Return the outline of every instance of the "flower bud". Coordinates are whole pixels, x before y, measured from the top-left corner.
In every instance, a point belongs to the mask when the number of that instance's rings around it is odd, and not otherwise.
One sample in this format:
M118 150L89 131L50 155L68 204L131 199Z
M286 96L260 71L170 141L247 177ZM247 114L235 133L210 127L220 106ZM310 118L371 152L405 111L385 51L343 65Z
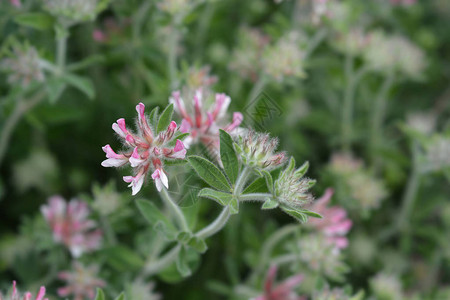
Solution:
M251 167L259 169L272 170L282 165L287 160L285 152L275 152L278 144L278 138L270 138L269 134L255 132L255 131L250 130L242 136L240 136L237 142L237 151L239 154L243 163Z

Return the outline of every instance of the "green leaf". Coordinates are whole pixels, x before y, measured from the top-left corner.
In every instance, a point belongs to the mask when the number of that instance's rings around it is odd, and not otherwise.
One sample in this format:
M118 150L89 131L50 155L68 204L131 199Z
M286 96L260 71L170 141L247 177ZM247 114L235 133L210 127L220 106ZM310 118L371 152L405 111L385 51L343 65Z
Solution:
M239 213L239 203L238 199L233 197L229 205L230 209L230 213L232 214L236 214Z
M156 128L158 119L159 107L157 106L150 112L149 119L152 126L152 128Z
M267 171L265 170L263 170L261 171L266 181L267 186L268 190L272 195L274 191L274 187L272 175Z
M125 295L122 291L122 293L120 295L115 298L115 300L126 300Z
M97 293L95 299L96 300L105 300L105 296L103 290L99 288L97 288Z
M172 121L173 109L173 104L169 104L161 114L158 122L157 129L157 133L167 130L167 128L171 122Z
M307 222L308 218L307 217L303 212L293 208L285 206L281 206L281 209L288 214L293 217L300 222L303 223Z
M176 265L178 272L182 275L180 276L186 277L190 276L192 273L192 272L189 267L188 262L188 257L186 249L183 246L180 251L176 260Z
M220 155L223 166L226 174L232 183L235 183L237 179L239 171L239 162L235 151L233 145L233 141L230 135L225 131L220 129Z
M102 63L105 61L105 57L103 55L95 54L67 66L67 70L72 71L78 71L86 68L94 64L98 63Z
M171 221L163 214L155 204L147 200L141 199L136 200L136 204L139 210L146 220L152 225L155 230L157 230L166 235L169 240L171 240L174 238L177 231L175 227Z
M192 238L192 234L188 232L183 232L185 231L178 233L177 238L176 238L180 243L185 244Z
M204 188L199 192L198 196L206 198L211 199L219 203L220 205L225 206L229 204L233 196L229 193L222 192L218 191L208 188Z
M95 91L93 83L91 79L89 78L73 74L64 74L62 78L69 84L74 87L78 89L85 94L88 98L92 100L95 96Z
M67 86L65 81L60 78L56 77L49 79L47 82L46 88L49 98L50 103L54 103L59 99L66 87Z
M170 241L174 241L176 238L176 234L177 234L176 230L172 229L168 229L170 228L166 225L168 224L163 222L164 221L158 220L153 227L153 229L162 235L166 240Z
M316 218L320 218L320 219L324 217L318 213L312 211L300 209L298 209L298 211L308 216Z
M279 204L276 200L269 198L265 201L265 202L262 207L262 209L273 209L279 206Z
M36 13L27 13L21 14L15 17L14 20L17 24L29 27L40 30L52 29L55 19L50 15L43 13L38 12Z
M183 159L173 159L171 160L165 160L164 164L167 166L174 166L183 165L187 163L187 161Z
M243 192L244 194L251 193L261 193L268 192L267 184L266 179L265 177L261 177L259 178L258 178L249 185Z
M206 159L198 156L191 156L187 158L191 165L197 173L206 183L215 188L219 190L228 191L230 190L230 186L224 174L212 163Z
M117 270L120 271L138 270L145 263L142 257L129 248L124 246L112 246L114 247L105 248L102 253L106 259L107 263Z
M295 171L295 176L298 176L298 178L303 177L306 173L309 167L309 163L307 160L302 166Z
M205 253L208 248L204 240L194 236L188 241L187 245L200 253Z
M290 172L294 170L295 166L295 160L292 156L287 167L285 170L285 172Z

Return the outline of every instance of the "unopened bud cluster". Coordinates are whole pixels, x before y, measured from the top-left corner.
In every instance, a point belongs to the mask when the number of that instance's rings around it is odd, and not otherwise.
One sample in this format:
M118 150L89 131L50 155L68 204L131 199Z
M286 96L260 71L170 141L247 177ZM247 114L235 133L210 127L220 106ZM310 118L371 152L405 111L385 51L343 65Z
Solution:
M53 15L58 17L62 17L76 22L92 20L96 18L97 12L97 8L98 0L44 0L44 5L45 9L49 11Z
M9 55L0 62L0 70L4 72L8 73L8 82L13 85L18 84L24 87L28 86L31 82L36 81L44 81L45 78L42 67L40 63L40 58L36 48L30 46L16 45L12 47L10 55Z
M280 166L286 161L286 154L283 152L275 152L278 144L278 138L270 138L269 134L255 132L255 131L250 130L243 135L239 137L236 149L240 156L243 163L248 166L259 169L271 170Z
M303 177L308 168L308 163L306 163L296 170L294 168L293 158L291 162L287 168L281 172L278 178L275 182L275 194L279 202L290 207L297 208L303 207L303 206L312 202L314 198L313 197L309 190L315 183L317 181Z

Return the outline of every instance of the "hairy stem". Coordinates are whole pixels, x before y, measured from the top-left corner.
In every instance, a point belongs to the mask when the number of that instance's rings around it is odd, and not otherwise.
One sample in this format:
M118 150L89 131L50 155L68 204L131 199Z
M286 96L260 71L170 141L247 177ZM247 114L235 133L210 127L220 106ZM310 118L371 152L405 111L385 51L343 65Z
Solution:
M60 33L57 37L57 41L56 39L57 45L57 61L56 61L58 68L59 74L63 74L65 70L66 59L67 47L67 42L68 34L66 33Z
M12 134L15 128L20 120L24 114L30 110L38 104L44 99L45 93L43 92L38 92L34 97L27 101L18 101L13 111L10 116L6 120L0 133L0 167L4 157Z
M273 195L268 193L250 193L248 194L244 194L239 196L239 200L242 201L260 201L264 202L269 198L273 197Z
M164 186L160 193L161 197L167 206L172 212L183 231L189 232L190 230L187 223L186 219L183 213L180 208L173 200Z
M148 275L153 275L164 269L176 260L178 254L181 249L182 245L176 245L159 259L149 263L145 268L145 274Z
M418 191L420 178L420 172L418 164L419 147L416 142L412 146L413 163L413 167L409 177L407 185L403 195L401 208L398 220L398 229L402 231L408 231L409 225L409 221L413 208L415 199Z
M206 227L201 230L197 233L196 232L196 236L202 239L209 237L220 231L226 224L230 216L231 215L229 206L225 206L219 216L210 224Z
M299 226L296 224L294 225L290 225L283 227L272 234L264 243L261 250L260 255L259 261L262 262L258 266L253 272L250 277L251 282L255 280L261 272L265 269L266 265L270 258L270 256L273 250L283 239L299 230Z
M394 77L392 73L389 73L386 77L375 99L371 123L371 131L369 147L370 147L370 152L372 159L372 164L375 164L375 154L380 142L382 127L383 122L386 114L387 95L392 86L394 82Z
M236 181L234 188L233 195L235 196L239 196L244 188L249 176L250 176L252 171L250 167L245 166Z

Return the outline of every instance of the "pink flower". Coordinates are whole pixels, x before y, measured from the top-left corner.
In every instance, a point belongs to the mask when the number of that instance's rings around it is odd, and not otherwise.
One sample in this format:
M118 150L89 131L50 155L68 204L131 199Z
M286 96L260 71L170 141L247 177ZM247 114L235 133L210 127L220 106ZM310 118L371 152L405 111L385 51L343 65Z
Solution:
M215 94L215 102L210 106L206 108L203 102L203 95L201 90L197 90L193 98L192 104L187 108L184 101L181 97L179 91L173 92L169 102L174 104L175 111L182 117L182 121L180 131L190 133L190 135L185 141L186 147L198 143L203 143L208 149L216 151L219 147L219 128L231 133L235 132L243 120L243 114L235 112L231 123L226 123L228 107L231 101L230 97L224 94Z
M275 279L277 272L277 266L273 266L269 269L264 285L264 294L257 297L252 300L303 300L306 298L298 296L294 291L294 289L303 279L303 275L300 274L289 278L284 281L276 286L274 286Z
M78 200L71 200L68 204L61 196L53 196L48 201L48 205L41 206L41 211L53 232L53 237L55 242L64 244L70 251L74 257L79 257L85 252L100 248L102 237L102 231L96 228L96 223L88 218L90 212L86 203Z
M327 236L329 241L339 249L347 248L348 244L348 240L346 236L352 226L352 221L347 218L347 212L340 206L327 207L334 192L333 189L330 188L325 191L325 194L312 205L309 209L322 215L322 219L311 218L308 224L309 224Z
M12 294L11 294L9 299L12 300L48 300L48 298L44 298L46 290L44 286L41 286L36 297L34 298L30 292L26 292L22 297L16 288L16 281L13 281ZM7 299L3 297L1 293L0 294L0 300L7 300Z
M106 36L105 32L100 29L95 29L92 34L93 39L97 42L102 43L106 42L108 39L107 34Z
M186 150L182 140L176 140L174 148L170 145L174 140L177 125L173 120L169 125L166 130L156 134L152 129L144 113L145 107L143 103L139 103L136 107L138 114L138 131L136 134L129 131L123 118L119 119L112 126L112 128L124 142L129 149L119 154L113 151L109 144L102 148L106 155L107 159L102 162L102 166L107 167L119 167L129 163L135 171L135 176L124 176L123 180L128 183L132 190L132 195L136 195L140 190L151 168L153 171L152 179L154 179L158 191L161 191L163 185L168 189L168 182L167 177L163 169L163 160L184 159L186 155Z
M22 7L21 6L21 4L20 0L10 0L10 3L14 6L18 8Z
M73 272L66 271L58 273L58 278L67 282L67 285L58 289L58 295L61 297L66 297L73 294L73 300L82 300L86 297L90 299L94 299L95 295L96 288L103 287L107 284L103 280L96 278L98 271L98 266L94 265L93 266L85 267L79 262L73 262Z

